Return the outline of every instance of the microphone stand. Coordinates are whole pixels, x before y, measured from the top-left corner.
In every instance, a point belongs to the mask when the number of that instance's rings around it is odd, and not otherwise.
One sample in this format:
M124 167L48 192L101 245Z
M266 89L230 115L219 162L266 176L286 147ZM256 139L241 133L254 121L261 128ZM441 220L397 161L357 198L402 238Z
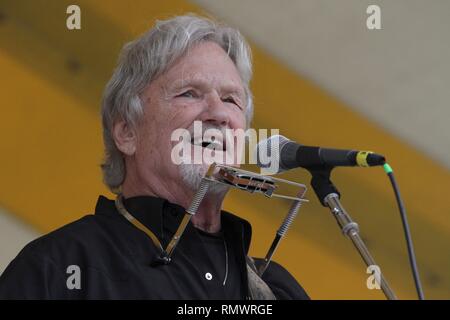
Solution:
M343 234L350 238L350 239L367 266L377 266L367 247L359 235L359 229L358 224L354 222L342 205L340 201L340 193L331 181L330 178L331 171L334 167L323 166L321 167L309 168L308 171L312 174L311 184L322 205L329 208L331 212L336 219L339 226ZM375 280L380 282L379 284L387 299L392 300L397 300L397 298L381 272L378 278L375 274Z

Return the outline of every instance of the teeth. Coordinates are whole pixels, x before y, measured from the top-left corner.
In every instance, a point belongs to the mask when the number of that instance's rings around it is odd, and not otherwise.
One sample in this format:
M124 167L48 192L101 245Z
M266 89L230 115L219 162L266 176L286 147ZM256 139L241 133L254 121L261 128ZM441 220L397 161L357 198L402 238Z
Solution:
M194 145L201 146L202 144L202 139L200 138L193 138L191 141L192 144Z
M191 140L191 144L198 146L205 147L203 148L207 147L222 150L223 148L223 144L219 142L210 140L203 140L200 138L194 139L194 138Z

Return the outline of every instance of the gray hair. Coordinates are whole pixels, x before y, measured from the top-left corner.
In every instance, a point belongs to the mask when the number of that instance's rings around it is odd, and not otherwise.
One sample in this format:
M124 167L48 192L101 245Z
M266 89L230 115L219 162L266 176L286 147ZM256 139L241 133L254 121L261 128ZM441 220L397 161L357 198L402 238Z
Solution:
M192 15L185 15L162 21L157 21L155 26L135 40L128 43L122 48L117 66L104 91L101 111L105 152L104 162L101 166L103 173L103 181L113 192L117 192L125 177L125 165L123 156L116 146L112 133L114 122L119 119L123 120L131 127L135 127L143 113L143 106L140 96L149 83L170 68L175 61L186 53L188 49L203 41L212 41L221 46L235 64L244 85L247 97L246 116L247 126L249 126L253 116L253 105L252 96L249 86L252 75L252 67L250 47L238 30L215 22L209 19Z

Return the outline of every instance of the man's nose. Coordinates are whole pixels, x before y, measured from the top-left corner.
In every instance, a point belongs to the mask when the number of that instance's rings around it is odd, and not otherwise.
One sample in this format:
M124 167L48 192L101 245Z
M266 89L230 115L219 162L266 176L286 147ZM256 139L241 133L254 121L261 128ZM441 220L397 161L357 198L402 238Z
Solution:
M215 125L222 127L228 127L230 120L230 113L228 112L226 103L223 102L218 94L214 93L207 96L206 103L206 107L205 111L201 114L201 122L208 122Z

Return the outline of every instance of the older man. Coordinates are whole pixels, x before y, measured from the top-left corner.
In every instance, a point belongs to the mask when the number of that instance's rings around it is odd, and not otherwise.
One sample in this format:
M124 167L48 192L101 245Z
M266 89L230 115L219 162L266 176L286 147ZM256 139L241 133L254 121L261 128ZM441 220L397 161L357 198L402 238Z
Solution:
M238 31L195 16L182 16L157 23L155 27L123 48L118 65L105 90L102 112L106 158L102 167L106 186L119 195L116 201L100 196L93 216L89 215L28 244L11 263L0 279L0 298L13 298L162 299L304 299L309 298L296 280L281 266L272 262L261 280L255 271L261 260L247 258L251 235L251 228L248 222L221 209L227 188L212 187L201 203L197 213L191 218L170 260L166 248L177 231L208 167L206 160L199 164L185 163L178 165L173 161L172 150L177 142L172 139L173 131L182 128L193 134L191 149L195 152L207 148L207 143L194 135L194 123L200 121L204 129L230 130L245 129L252 119L252 100L249 85L252 71L249 47ZM226 141L215 142L223 149L215 152L225 152Z

